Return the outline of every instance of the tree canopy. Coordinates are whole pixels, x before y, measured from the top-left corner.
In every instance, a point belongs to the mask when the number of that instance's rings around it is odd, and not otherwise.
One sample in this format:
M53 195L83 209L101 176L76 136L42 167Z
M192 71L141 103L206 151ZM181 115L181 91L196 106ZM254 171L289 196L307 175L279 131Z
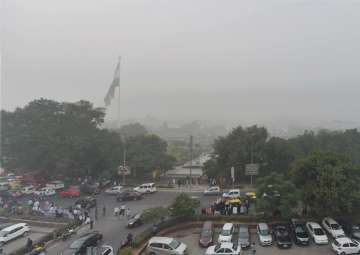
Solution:
M118 132L119 132L120 136L124 138L125 139L127 139L131 137L140 136L146 135L148 132L144 126L139 123L132 123L125 125L121 126Z

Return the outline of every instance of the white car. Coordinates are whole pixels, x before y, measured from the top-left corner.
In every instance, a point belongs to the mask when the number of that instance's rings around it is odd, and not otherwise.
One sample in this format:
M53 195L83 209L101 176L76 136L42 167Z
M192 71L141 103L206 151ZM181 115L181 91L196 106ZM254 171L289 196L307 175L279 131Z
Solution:
M53 181L51 182L47 184L46 183L46 187L54 190L58 190L63 189L65 188L65 184L61 181Z
M221 191L219 186L212 186L205 190L203 194L208 196L212 196L212 195L216 196L221 194Z
M45 187L38 190L35 190L33 194L39 196L51 196L56 194L56 191L55 190L50 188Z
M181 242L180 242L173 238L167 237L152 237L149 241L146 248L146 254L152 255L156 254L167 255L183 255L187 254L187 245Z
M257 225L257 233L259 240L261 246L271 246L273 241L270 229L267 223L260 223L258 224Z
M28 185L30 186L26 186L21 189L21 192L26 195L29 195L34 193L35 189L36 188L32 185Z
M121 186L114 186L105 190L105 193L111 195L116 195L120 194L123 190L123 187Z
M5 228L0 231L0 243L3 244L4 244L12 240L21 236L25 236L29 233L30 229L30 227L25 223L18 223Z
M344 231L340 225L333 219L328 217L327 217L323 219L322 224L323 228L335 239L341 237L345 237L345 235Z
M328 244L329 241L327 236L326 234L319 224L315 222L307 222L306 225L308 231L315 244Z
M231 199L240 198L240 189L231 189L233 190L229 190L229 191L222 194L223 198L227 198Z
M218 238L218 243L228 242L232 242L233 235L235 231L235 228L233 223L225 223Z
M147 183L143 184L139 186L134 188L134 191L141 193L153 193L157 191L155 184L156 183Z
M334 240L334 241L332 244L332 249L337 253L335 254L341 255L352 254L356 254L360 253L360 245L358 241L350 239L351 238L346 237L342 237Z
M223 254L230 255L239 255L241 252L241 247L236 244L230 242L228 243L220 243L216 245L208 247L206 251L205 255L225 255Z

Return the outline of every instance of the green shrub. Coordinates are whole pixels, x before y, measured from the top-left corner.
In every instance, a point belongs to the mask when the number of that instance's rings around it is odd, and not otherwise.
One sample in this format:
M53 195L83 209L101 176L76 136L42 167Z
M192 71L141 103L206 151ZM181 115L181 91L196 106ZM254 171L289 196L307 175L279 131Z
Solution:
M163 207L157 207L153 208L150 208L143 211L142 215L142 219L144 223L152 222L156 222L156 220L162 218L160 217L164 217L168 215L168 209L167 209Z
M199 205L198 201L195 200L191 198L188 194L182 193L176 197L174 201L170 207L171 213L172 216L177 217L185 217L192 216L195 214L195 210Z
M132 254L132 249L129 247L119 250L118 254L116 255L132 255L133 253Z

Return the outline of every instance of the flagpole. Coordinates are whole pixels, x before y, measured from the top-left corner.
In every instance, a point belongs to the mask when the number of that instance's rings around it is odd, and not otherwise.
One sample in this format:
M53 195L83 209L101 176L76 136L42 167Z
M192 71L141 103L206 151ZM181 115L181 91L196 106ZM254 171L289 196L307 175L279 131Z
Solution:
M119 75L119 79L118 94L118 127L120 130L120 105L121 107L120 102L120 73ZM120 66L121 56L118 57L119 69L119 73L120 71Z

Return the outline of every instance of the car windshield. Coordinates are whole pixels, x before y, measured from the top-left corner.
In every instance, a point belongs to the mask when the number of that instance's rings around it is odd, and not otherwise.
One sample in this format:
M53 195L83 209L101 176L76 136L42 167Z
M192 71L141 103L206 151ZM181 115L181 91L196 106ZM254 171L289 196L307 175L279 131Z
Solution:
M239 238L243 239L247 239L249 236L249 235L248 231L244 230L245 231L239 231Z
M178 241L174 239L170 242L169 246L173 249L175 249L180 246L181 243Z
M201 236L204 237L209 237L213 234L212 233L210 229L203 229L201 233Z
M227 229L223 229L221 233L221 235L226 236L232 235L231 234L231 230Z
M340 228L340 226L338 224L334 223L335 224L331 224L331 228L334 230L339 230Z
M75 241L70 245L70 249L77 249L81 247L85 240L85 238L81 238Z
M4 237L8 232L6 231L0 231L0 237Z
M269 235L269 230L267 229L263 229L259 231L261 235Z
M308 236L306 232L303 227L299 226L298 225L295 229L295 231L296 235L300 237L300 238L304 238Z
M314 231L315 235L324 235L324 233L322 229L318 228L314 228Z

